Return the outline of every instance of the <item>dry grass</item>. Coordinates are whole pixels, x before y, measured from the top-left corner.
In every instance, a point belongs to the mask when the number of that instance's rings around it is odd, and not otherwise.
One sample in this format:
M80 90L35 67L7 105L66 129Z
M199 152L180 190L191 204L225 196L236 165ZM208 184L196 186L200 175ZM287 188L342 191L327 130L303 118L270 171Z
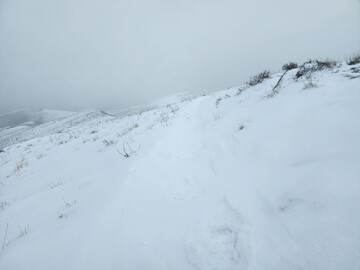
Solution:
M16 163L15 172L19 172L24 168L28 166L28 162L23 159L22 160Z

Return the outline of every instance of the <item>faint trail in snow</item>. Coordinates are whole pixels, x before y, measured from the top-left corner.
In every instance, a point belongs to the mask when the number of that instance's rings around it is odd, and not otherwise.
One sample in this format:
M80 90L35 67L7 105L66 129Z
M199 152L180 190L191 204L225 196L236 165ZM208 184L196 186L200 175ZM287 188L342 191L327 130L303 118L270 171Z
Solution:
M189 263L202 270L243 270L248 268L251 253L249 245L249 235L247 225L242 215L228 203L227 199L225 198L211 209L204 220L202 220L198 226L190 230L186 243L186 250Z

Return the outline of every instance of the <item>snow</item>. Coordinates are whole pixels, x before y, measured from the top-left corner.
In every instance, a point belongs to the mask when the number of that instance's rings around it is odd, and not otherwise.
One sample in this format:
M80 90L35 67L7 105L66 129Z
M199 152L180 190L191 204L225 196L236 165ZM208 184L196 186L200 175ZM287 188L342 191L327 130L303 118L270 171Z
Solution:
M74 114L19 132L19 127L2 130L0 134L15 134L19 138L3 140L3 151L0 155L0 240L4 246L0 254L0 269L157 269L227 269L285 269L358 269L360 265L360 136L360 79L351 67L343 63L340 68L313 73L312 79L318 87L304 89L307 78L295 79L296 69L287 73L278 94L268 97L281 74L274 74L271 79L253 87L242 86L199 97L183 96L167 98L149 105L123 111L87 112Z
M4 128L11 127L19 125L29 126L42 124L48 122L69 116L74 112L55 110L39 110L24 109L16 111L6 114L0 115L0 128Z

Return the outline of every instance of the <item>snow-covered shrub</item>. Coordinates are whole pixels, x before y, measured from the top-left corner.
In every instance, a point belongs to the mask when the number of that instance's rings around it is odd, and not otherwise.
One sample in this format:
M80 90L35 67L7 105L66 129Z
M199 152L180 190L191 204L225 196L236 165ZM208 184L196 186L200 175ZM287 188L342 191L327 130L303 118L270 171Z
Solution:
M328 60L310 60L306 62L301 66L299 70L296 74L296 78L299 78L305 75L307 76L305 77L311 77L311 75L313 72L325 70L327 69L328 70L334 69L338 64L338 62L337 61L326 59Z
M237 93L234 95L238 96L241 95L242 92L247 89L247 86L245 85L240 87L239 86Z
M250 80L246 83L250 86L254 86L263 82L265 79L270 78L270 76L271 74L269 70L266 70L250 78Z
M22 160L16 163L15 172L19 172L21 170L25 167L28 166L28 162L26 161L24 160L26 159L22 159Z
M218 106L222 99L221 97L220 97L216 99L216 106Z
M133 122L129 127L128 130L129 132L133 130L134 129L139 127L139 124L137 122Z
M57 181L59 182L52 182L49 184L48 184L51 189L53 189L60 186L60 185L65 184L61 181Z
M25 235L29 233L29 225L25 226L27 227L20 227L19 225L18 229L19 227L19 233L17 237L17 239L18 239L25 236Z
M179 107L176 105L172 105L170 108L170 112L174 114L179 110Z
M112 140L109 140L105 139L102 141L105 146L109 146L114 144L116 143Z
M167 112L162 112L160 116L160 120L159 118L161 124L163 125L161 126L168 126L169 124L170 117L169 116Z
M288 62L290 63L287 63L282 66L282 70L284 71L288 71L294 69L298 67L298 64L293 62Z
M118 138L119 137L123 137L122 136L126 135L133 130L139 127L139 124L136 122L132 122L129 126L124 128L120 133L117 133Z
M337 61L326 59L328 60L322 60L324 61L319 60L315 60L315 63L318 64L314 67L316 67L316 71L328 69L332 69L336 67L338 63Z
M350 65L354 65L360 63L360 55L356 55L351 57L347 60L347 64Z
M4 209L10 205L7 201L1 201L0 204L0 211L4 211Z
M304 89L303 87L304 91L306 89L315 88L319 86L310 78L310 80L309 78L305 84L304 85Z
M58 215L59 220L60 219L68 217L63 213L58 211L56 211Z
M64 199L63 199L65 206L65 208L67 208L71 207L76 204L76 200L71 201L73 202L68 202Z

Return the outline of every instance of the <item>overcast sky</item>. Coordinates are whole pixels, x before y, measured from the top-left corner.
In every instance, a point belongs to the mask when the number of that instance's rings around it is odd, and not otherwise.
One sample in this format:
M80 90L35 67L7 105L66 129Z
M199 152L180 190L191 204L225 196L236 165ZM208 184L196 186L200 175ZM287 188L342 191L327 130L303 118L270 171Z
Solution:
M127 107L148 102L163 96L186 91L201 93L224 89L241 84L250 76L264 69L279 70L282 64L289 61L302 62L310 58L328 58L343 59L360 51L360 0L159 0L0 0L0 114L25 107L74 110L93 108L106 108L111 109Z

